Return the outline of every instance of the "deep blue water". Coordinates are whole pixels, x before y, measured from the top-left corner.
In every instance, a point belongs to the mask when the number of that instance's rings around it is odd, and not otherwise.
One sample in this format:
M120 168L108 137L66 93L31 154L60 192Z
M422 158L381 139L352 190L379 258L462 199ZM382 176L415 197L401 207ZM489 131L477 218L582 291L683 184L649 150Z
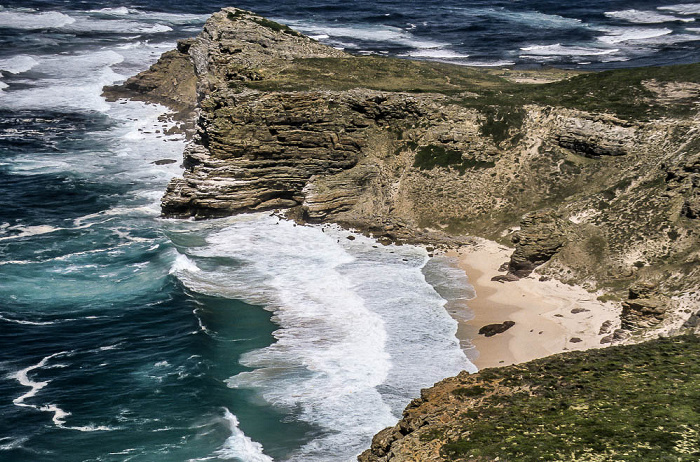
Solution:
M180 173L178 164L154 165L157 159L181 159L184 140L164 133L169 124L158 117L165 109L136 102L106 103L100 96L102 85L116 83L150 65L179 38L196 35L209 14L229 2L105 1L21 1L4 1L0 10L0 423L0 461L89 461L280 460L319 461L350 460L368 444L373 433L395 422L404 406L425 386L471 366L454 337L456 325L443 309L447 299L457 303L472 296L463 276L445 260L428 260L425 250L409 246L384 247L360 236L351 241L343 229L297 227L264 214L201 222L159 219L159 200L169 179ZM699 59L700 4L640 1L593 1L582 4L558 1L384 2L239 1L236 5L288 23L326 43L358 53L387 54L476 65L503 64L599 68L690 62Z

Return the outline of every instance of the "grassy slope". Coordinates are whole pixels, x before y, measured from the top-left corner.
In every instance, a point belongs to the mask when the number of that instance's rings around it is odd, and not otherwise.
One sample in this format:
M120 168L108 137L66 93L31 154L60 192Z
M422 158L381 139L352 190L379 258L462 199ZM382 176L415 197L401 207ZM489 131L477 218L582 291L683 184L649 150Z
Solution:
M644 344L560 355L517 366L482 371L476 379L477 384L453 390L452 394L459 399L469 400L455 425L462 428L462 437L444 445L440 452L449 460L480 458L517 461L556 460L690 461L700 459L700 339L693 335L649 342ZM421 438L441 437L441 429L434 429ZM495 384L506 388L507 392L489 393Z
M510 72L466 67L440 63L376 57L351 57L347 58L319 58L299 59L281 69L266 72L263 80L245 83L251 88L272 91L343 90L362 88L387 91L422 92L436 92L451 96L455 103L479 109L491 106L517 107L529 104L560 106L592 111L614 113L622 118L642 120L663 116L685 116L698 109L694 100L677 101L671 105L656 100L654 94L642 84L653 79L658 83L677 82L700 83L700 63L695 64L618 70L577 75L573 72L560 71L562 77L573 76L553 83L541 84L517 83L508 79ZM532 72L532 76L552 74L551 70L542 73Z

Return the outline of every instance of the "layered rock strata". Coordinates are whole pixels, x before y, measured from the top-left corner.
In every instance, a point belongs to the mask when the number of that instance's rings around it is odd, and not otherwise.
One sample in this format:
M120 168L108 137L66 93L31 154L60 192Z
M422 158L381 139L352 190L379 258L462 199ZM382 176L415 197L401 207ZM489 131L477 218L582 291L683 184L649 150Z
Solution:
M334 221L391 241L454 242L455 236L477 235L516 246L503 281L529 276L531 272L607 292L609 298L626 301L626 328L658 326L692 313L700 283L698 163L700 156L700 121L697 93L700 66L694 65L579 75L548 84L522 84L522 71L488 70L387 58L351 56L303 36L285 26L232 7L213 15L197 38L182 43L148 71L111 90L113 95L134 92L174 105L197 101L196 129L184 155L185 175L171 182L161 204L164 216L206 218L250 211L284 209L298 221ZM627 297L630 286L640 282L658 287L653 299Z

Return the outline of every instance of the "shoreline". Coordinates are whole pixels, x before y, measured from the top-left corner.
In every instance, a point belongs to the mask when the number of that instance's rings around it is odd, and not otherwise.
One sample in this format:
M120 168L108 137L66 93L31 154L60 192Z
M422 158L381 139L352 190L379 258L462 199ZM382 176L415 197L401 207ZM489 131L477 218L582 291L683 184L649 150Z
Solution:
M479 239L476 244L449 251L445 255L456 258L459 266L467 275L469 284L475 289L476 297L468 301L462 306L448 310L458 324L457 337L470 360L480 369L517 364L571 350L584 350L603 347L611 344L601 344L599 340L619 327L621 308L610 302L597 301L597 294L589 292L579 286L570 286L555 280L541 281L536 273L518 281L502 283L490 280L494 276L504 273L498 270L501 265L509 260L512 249L491 241ZM514 321L515 325L505 332L488 337L478 334L480 328L489 324L499 324L505 321ZM599 333L603 323L609 320L611 325L607 333Z

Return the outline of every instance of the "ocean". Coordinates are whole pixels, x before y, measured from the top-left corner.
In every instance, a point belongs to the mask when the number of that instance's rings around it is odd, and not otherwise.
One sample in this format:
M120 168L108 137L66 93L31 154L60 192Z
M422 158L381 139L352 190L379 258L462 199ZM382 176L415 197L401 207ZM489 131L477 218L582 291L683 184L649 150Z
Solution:
M171 131L164 107L129 101L106 102L100 95L102 86L117 83L149 66L178 39L196 35L209 15L229 2L103 1L4 1L0 7L0 425L0 461L348 461L369 446L373 434L397 421L404 407L425 387L462 370L476 371L455 336L457 324L444 309L447 303L463 303L474 296L465 277L448 258L429 258L426 249L413 246L385 246L332 225L301 227L266 212L201 222L160 219L158 203L170 178L179 175L184 139ZM700 4L657 1L592 1L581 4L559 1L299 1L241 1L235 4L287 24L327 44L360 54L382 54L479 66L500 65L602 69L700 61Z

